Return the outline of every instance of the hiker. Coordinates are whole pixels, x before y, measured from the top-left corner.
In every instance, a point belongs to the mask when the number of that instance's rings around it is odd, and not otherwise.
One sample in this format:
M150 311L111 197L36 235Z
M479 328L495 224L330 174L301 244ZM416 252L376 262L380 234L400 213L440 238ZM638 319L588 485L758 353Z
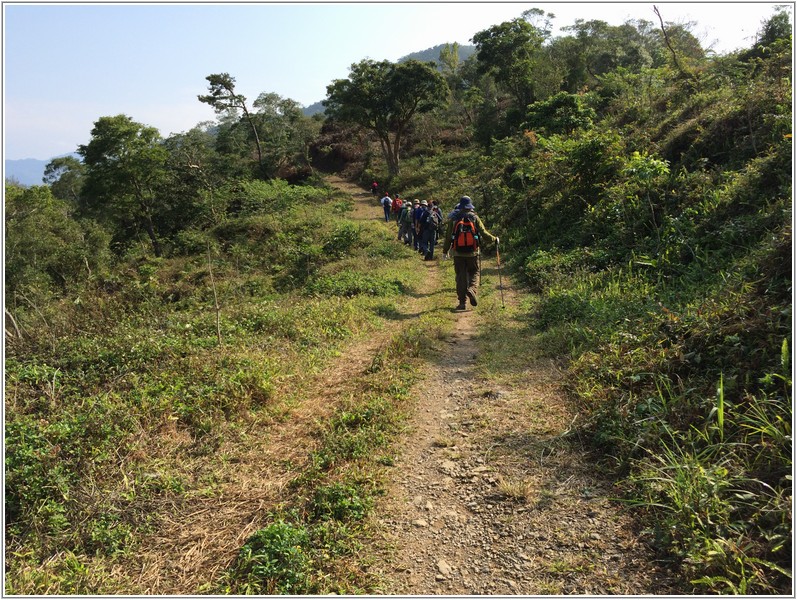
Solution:
M444 235L445 231L445 224L446 226L445 218L437 200L432 201L432 210L438 215L437 222L437 229L435 233L434 242L434 246L436 246L440 238Z
M390 218L392 203L392 199L390 198L389 193L386 192L385 196L380 200L381 205L382 205L384 210L385 222L389 222Z
M417 219L420 214L421 210L420 200L416 198L413 201L411 234L413 246L414 250L419 251L420 243L420 238L418 226Z
M378 183L375 181L373 181L371 185L371 194L373 195L377 195L378 193Z
M398 239L406 245L412 245L412 236L411 231L413 224L413 205L409 201L404 202L398 218Z
M421 241L421 245L424 255L424 260L428 261L433 260L434 248L436 241L438 228L442 219L441 213L433 201L432 205L427 210L422 217L421 232L422 237Z
M403 203L398 193L395 198L392 205L392 214L395 215L396 220L398 223L398 217L401 211Z
M425 254L425 250L422 244L423 242L423 222L428 211L428 202L425 200L421 200L414 213L414 227L416 235L416 243L415 248L421 255Z
M455 272L456 288L459 303L455 310L466 310L466 298L470 300L471 306L477 306L476 290L478 286L480 273L480 243L484 238L498 245L500 240L487 231L479 217L475 212L475 208L470 197L462 196L452 219L447 222L445 240L443 250L445 256L452 252Z
M427 200L421 200L419 210L416 214L416 228L419 240L418 249L419 253L426 256L427 252L426 242L428 241L426 235L428 215L430 214Z

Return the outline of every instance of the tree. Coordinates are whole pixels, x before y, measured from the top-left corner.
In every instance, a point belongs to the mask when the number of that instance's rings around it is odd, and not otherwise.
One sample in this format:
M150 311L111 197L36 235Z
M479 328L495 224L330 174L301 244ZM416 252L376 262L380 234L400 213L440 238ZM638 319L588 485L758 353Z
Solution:
M198 99L202 102L211 105L218 114L229 111L236 113L239 108L242 112L251 129L255 142L259 165L262 175L266 174L261 143L257 128L252 116L247 107L245 96L235 93L235 79L226 73L208 75L206 79L209 83L209 95L198 95Z
M460 44L456 43L450 44L445 44L441 49L439 55L439 61L442 70L448 80L451 78L455 77L460 64L459 53Z
M525 128L542 131L549 135L556 134L571 134L577 129L590 129L597 118L595 111L585 104L585 100L583 96L561 92L543 101L537 102L529 106Z
M741 54L741 59L747 61L758 58L763 58L770 52L772 47L778 42L782 43L791 44L792 32L792 19L787 6L777 6L774 8L775 12L770 18L761 23L761 27L758 32L755 45L749 50Z
M367 59L351 66L349 78L335 81L327 87L327 98L323 101L328 117L358 124L377 134L390 175L399 173L401 143L408 125L416 114L429 112L445 103L447 96L447 86L443 77L437 70L434 64L411 60L397 64L386 61L377 62Z
M253 119L256 123L265 146L264 161L270 174L276 176L305 171L309 173L309 146L321 127L319 121L307 118L303 113L300 105L294 100L282 97L275 93L261 93L252 105L258 110Z
M155 231L155 220L158 213L163 210L166 201L158 194L167 174L165 167L169 155L162 143L158 130L135 122L125 114L112 117L102 117L95 123L89 144L79 146L78 152L82 157L87 169L83 195L80 202L85 210L123 227L130 224L135 227L142 226L149 237L156 256L161 256L161 245Z
M83 183L83 179L85 174L85 166L76 158L72 156L66 156L53 159L46 165L43 177L43 182L49 185L55 197L64 200L68 200L76 204L78 202Z
M6 232L5 255L5 291L8 296L13 296L16 291L35 289L42 291L59 289L63 291L108 264L108 235L97 224L90 220L78 221L73 218L69 204L63 200L55 197L48 186L35 186L25 189L6 184L5 221Z
M162 216L161 222L170 225L172 229L192 227L200 223L204 225L216 224L222 220L225 206L218 192L225 182L232 178L220 162L221 156L215 150L216 140L209 123L202 123L187 132L172 135L163 142L168 152L168 159L166 165L168 170L167 195L172 199Z
M542 51L542 45L546 38L545 31L536 27L524 18L518 18L493 26L474 35L472 40L477 47L477 56L481 72L491 74L499 84L505 87L514 99L518 109L523 110L530 104L539 99L534 76Z
M785 40L790 38L792 34L792 20L786 6L777 6L773 15L763 23L760 31L758 32L756 44L757 47L765 47L770 45L779 40Z

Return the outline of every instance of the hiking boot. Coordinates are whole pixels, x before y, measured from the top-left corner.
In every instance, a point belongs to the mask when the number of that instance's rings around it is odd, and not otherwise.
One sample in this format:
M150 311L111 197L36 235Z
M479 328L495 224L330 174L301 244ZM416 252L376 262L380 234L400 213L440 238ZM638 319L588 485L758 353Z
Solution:
M477 305L477 300L475 294L474 294L470 292L467 293L468 299L469 299L472 306L476 307Z
M455 311L462 311L466 310L466 304L463 302L461 302L455 309Z

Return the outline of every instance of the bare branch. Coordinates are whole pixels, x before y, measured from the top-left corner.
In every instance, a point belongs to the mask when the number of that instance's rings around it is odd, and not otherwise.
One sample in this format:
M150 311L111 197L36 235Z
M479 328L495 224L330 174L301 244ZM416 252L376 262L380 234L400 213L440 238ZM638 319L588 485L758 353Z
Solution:
M663 19L657 6L654 5L654 11L659 19L665 42L672 55L675 65L682 75L684 75L691 79L694 79L693 74L687 71L682 65L678 59L677 54L670 41Z

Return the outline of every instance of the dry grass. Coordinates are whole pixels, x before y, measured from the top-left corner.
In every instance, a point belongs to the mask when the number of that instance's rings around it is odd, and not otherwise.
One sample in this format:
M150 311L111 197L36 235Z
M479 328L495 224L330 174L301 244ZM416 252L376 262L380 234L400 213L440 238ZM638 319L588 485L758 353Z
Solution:
M433 447L446 448L450 448L456 446L456 442L453 438L446 436L438 436L432 442Z
M516 501L528 504L534 504L540 493L539 486L532 480L525 478L520 478L499 476L497 486L498 491L505 496Z
M137 592L144 594L198 594L229 567L241 547L252 534L266 525L267 515L287 499L286 488L305 464L318 443L318 432L340 404L357 392L357 381L367 367L372 357L391 332L384 330L354 344L348 350L330 362L324 371L303 381L291 380L293 398L278 424L266 422L254 415L243 434L223 434L224 442L215 455L211 465L207 465L207 457L190 460L180 466L183 473L193 479L185 494L175 501L164 502L151 508L157 531L142 540L136 559L123 566L127 578L136 582ZM158 443L159 455L169 454L178 455L177 447L190 443L185 437L170 435L168 430ZM209 498L202 490L201 477L217 480Z

